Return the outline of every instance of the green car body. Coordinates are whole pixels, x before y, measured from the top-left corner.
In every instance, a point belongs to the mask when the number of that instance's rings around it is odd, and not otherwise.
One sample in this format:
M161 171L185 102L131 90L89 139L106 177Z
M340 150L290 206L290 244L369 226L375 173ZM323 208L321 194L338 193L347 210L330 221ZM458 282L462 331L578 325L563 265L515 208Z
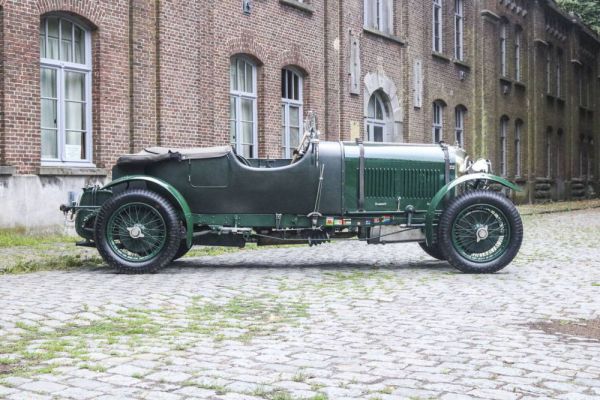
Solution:
M113 169L113 181L102 188L85 188L78 205L64 207L63 211L76 212L76 230L90 246L102 241L114 241L116 252L126 246L128 255L140 243L137 226L143 229L143 223L130 220L122 223L121 234L117 225L109 236L98 225L97 216L106 207L116 210L109 200L119 194L119 204L127 204L126 193L138 190L154 193L173 207L181 224L180 248L176 258L193 244L241 246L248 242L256 242L260 245L292 243L318 244L335 239L357 237L370 243L383 243L413 241L422 242L422 247L435 250L439 240L438 224L448 202L464 191L490 191L494 184L518 191L518 187L503 178L479 171L468 171L464 150L441 143L431 145L320 141L314 138L306 141L295 160L243 159L227 147L200 149L168 150L163 148L149 149L141 154L122 157ZM126 266L120 265L118 254L111 264L136 273L134 256ZM144 209L142 202L132 210L141 210L162 219L160 207ZM483 221L473 229L489 229ZM143 272L157 269L155 265L139 269ZM119 239L123 232L129 232L130 237ZM163 243L168 235L162 233L159 242ZM447 259L444 251L438 258Z

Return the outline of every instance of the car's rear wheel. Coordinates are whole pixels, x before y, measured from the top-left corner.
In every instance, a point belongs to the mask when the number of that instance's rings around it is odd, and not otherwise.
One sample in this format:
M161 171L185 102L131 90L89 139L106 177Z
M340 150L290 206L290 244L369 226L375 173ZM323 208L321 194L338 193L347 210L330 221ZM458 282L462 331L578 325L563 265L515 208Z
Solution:
M443 261L447 260L446 259L441 250L438 243L433 244L429 246L424 242L419 242L419 246L429 255L434 258Z
M109 265L121 271L129 273L142 273L153 272L163 267L172 261L179 248L181 238L179 217L170 202L158 194L150 191L137 189L123 192L109 199L101 208L96 219L94 237L100 254Z
M511 262L517 254L521 246L523 235L523 228L521 219L518 212L512 202L501 193L484 190L479 190L466 193L453 199L448 205L441 217L438 229L440 247L444 255L451 265L463 272L470 273L491 273L499 271Z

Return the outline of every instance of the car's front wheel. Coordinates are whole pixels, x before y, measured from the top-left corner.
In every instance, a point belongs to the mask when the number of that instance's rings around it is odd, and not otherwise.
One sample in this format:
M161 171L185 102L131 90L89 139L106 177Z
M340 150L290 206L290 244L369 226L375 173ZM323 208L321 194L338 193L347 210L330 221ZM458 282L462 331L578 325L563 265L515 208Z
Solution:
M181 241L180 221L176 211L169 201L158 194L150 191L137 189L123 192L112 197L103 204L96 218L94 237L99 253L109 265L121 271L129 273L141 273L154 272L171 262L178 251Z
M521 246L523 235L523 225L519 214L512 202L501 193L484 190L477 190L466 193L451 200L441 217L438 228L439 240L440 247L444 255L451 265L463 272L470 273L491 273L499 271L511 262L517 254Z

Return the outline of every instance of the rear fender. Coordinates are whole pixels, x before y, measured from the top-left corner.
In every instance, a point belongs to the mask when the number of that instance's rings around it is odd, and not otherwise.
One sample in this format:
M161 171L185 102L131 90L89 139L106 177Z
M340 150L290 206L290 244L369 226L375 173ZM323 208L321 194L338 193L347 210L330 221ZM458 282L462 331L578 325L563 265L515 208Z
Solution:
M482 180L492 181L520 193L523 190L518 186L504 178L486 173L476 173L474 174L464 175L450 182L440 189L433 198L428 208L425 224L426 224L425 229L426 242L428 246L433 245L434 232L433 225L436 212L443 199L455 188L459 185L469 181Z
M165 191L169 198L182 212L186 227L187 234L186 235L186 242L188 247L192 246L193 232L193 222L191 210L186 200L176 188L162 180L154 177L142 175L133 175L121 177L115 180L106 185L103 189L108 189L118 185L125 184L131 182L144 182L151 183L158 186Z

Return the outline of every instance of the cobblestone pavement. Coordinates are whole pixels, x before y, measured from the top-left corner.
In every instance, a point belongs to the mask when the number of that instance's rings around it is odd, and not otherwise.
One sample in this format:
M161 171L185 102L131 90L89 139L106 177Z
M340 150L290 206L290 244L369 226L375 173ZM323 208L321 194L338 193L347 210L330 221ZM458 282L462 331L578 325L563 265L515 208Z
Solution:
M115 274L102 268L64 272L50 272L0 277L0 398L15 399L281 399L460 399L473 398L496 399L600 399L600 341L545 333L530 327L529 323L552 320L575 321L600 317L600 209L524 217L526 232L523 249L514 263L495 275L468 275L457 273L445 263L430 260L415 244L371 246L353 241L321 246L257 250L180 261L157 275L131 276Z

